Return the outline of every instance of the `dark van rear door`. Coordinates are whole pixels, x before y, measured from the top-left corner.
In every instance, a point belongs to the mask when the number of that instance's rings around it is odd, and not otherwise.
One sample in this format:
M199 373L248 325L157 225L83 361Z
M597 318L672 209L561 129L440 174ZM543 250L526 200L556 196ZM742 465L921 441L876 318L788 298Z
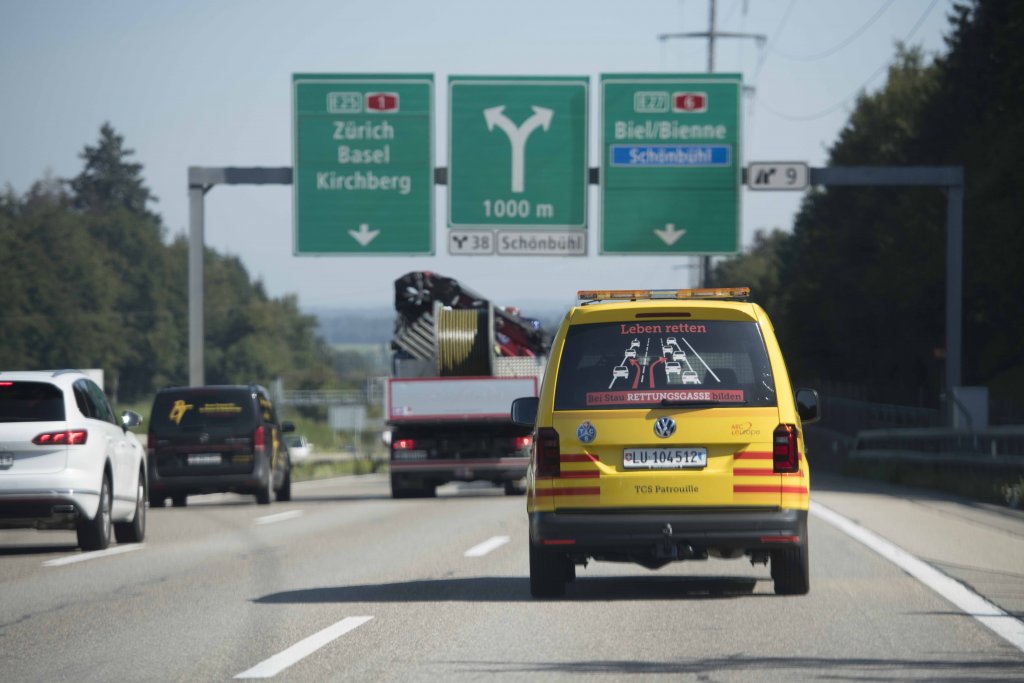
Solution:
M248 389L205 387L175 391L162 391L155 397L151 419L151 430L154 436L155 463L160 477L236 474L251 472L254 466L254 435L260 424L254 408L253 396Z

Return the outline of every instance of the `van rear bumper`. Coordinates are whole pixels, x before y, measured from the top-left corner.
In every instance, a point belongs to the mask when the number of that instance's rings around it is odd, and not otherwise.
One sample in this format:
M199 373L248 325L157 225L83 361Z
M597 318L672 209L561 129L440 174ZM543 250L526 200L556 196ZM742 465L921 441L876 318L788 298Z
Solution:
M768 550L789 547L806 539L807 511L792 509L741 509L725 511L709 511L567 512L535 512L530 514L530 539L533 544L555 551L613 559L617 556L660 555L667 548L689 548L694 557L706 557L708 549L740 551Z
M205 474L194 474L170 476L161 476L152 459L150 460L149 475L149 497L151 501L158 498L164 498L178 494L203 494L225 492L248 494L265 490L269 466L265 459L258 458L252 471L235 473Z

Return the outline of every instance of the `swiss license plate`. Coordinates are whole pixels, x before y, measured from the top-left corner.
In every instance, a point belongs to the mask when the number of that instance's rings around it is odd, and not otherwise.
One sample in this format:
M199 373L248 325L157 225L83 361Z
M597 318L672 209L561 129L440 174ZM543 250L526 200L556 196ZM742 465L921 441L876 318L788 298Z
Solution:
M707 449L703 447L675 447L671 448L626 448L623 452L623 466L627 469L679 469L702 468L707 466Z
M198 454L189 454L187 461L189 465L219 465L222 461L221 454L217 453L212 454L204 453Z

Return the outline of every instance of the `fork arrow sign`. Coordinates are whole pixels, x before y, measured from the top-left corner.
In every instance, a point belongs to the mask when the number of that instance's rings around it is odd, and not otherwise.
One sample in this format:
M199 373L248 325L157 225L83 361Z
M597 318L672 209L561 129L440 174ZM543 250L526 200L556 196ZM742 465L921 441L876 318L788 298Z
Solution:
M552 109L534 106L531 107L534 113L518 127L504 114L505 105L485 109L483 112L489 131L493 131L495 126L501 129L508 137L511 147L511 174L512 178L511 189L512 193L524 193L525 158L525 147L528 137L538 128L542 126L545 132L549 129L554 113Z

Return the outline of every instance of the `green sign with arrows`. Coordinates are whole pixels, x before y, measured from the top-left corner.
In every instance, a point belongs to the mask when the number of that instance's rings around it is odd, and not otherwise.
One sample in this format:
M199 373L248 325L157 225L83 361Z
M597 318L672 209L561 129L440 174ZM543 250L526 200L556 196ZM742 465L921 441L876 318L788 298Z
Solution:
M739 193L742 171L739 122L742 83L740 74L639 75L601 75L602 126L601 131L601 254L717 254L737 252L739 244Z
M449 133L448 225L452 228L499 228L582 229L586 227L588 101L589 77L473 77L451 76L448 81Z
M361 75L297 74L293 75L294 129L293 133L294 251L297 255L338 254L433 254L434 181L432 119L433 75Z

